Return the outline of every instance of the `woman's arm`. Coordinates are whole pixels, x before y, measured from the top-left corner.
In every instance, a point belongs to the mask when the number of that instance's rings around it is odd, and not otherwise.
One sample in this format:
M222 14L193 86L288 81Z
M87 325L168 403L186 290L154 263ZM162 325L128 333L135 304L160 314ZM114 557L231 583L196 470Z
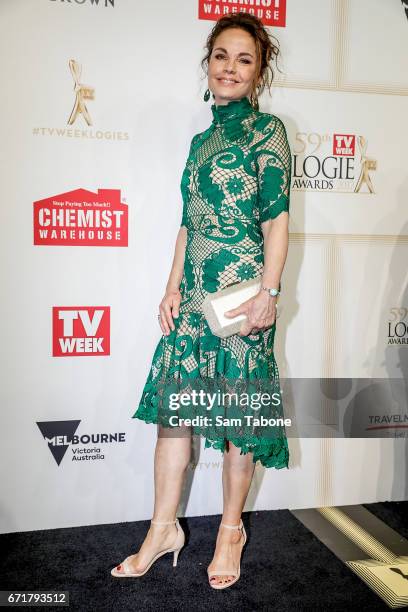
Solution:
M185 253L187 238L187 229L183 224L179 230L176 241L172 266L166 287L165 294L159 306L159 310L161 316L159 320L162 331L165 335L169 335L171 330L175 329L173 317L179 317L179 308L182 297L179 288L183 276Z
M264 265L262 279L262 286L270 288L278 288L280 283L282 272L287 258L289 237L288 227L289 223L289 216L286 211L282 211L275 219L271 219L261 224L261 228L264 236Z
M262 276L262 286L270 288L279 288L280 280L287 255L288 247L289 204L290 196L291 170L291 153L285 127L281 120L271 115L270 124L259 144L256 148L256 165L258 169L258 182L259 186L258 195L259 220L264 239L264 264ZM270 296L268 292L261 289L257 295L224 315L233 317L244 312L248 319L241 324L240 335L247 335L251 330L256 331L265 329L274 323L276 315L276 305L277 297Z
M262 286L270 288L279 288L281 276L286 261L288 249L289 235L288 229L289 221L289 213L283 210L275 219L269 219L261 224L261 228L264 236L264 265L262 277ZM252 330L256 331L260 330L264 330L273 325L276 318L276 310L277 296L272 296L266 291L261 289L259 293L253 298L253 302L248 310L249 315L247 321L244 321L241 327L241 334L246 335Z
M289 216L286 211L282 211L277 217L260 224L264 237L264 265L262 277L262 286L278 289L288 250L288 222ZM241 323L240 335L247 335L251 332L255 333L260 330L264 330L273 325L276 317L276 307L277 297L270 296L267 291L260 289L257 295L244 302L238 307L224 313L229 317L234 317L242 313L246 315L247 319Z

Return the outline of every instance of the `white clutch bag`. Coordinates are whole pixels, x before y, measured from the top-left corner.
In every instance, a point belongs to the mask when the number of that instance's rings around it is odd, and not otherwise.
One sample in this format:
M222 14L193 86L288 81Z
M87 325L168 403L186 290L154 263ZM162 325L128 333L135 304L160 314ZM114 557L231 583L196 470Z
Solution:
M238 282L216 292L207 294L202 304L202 309L212 333L218 337L225 338L239 332L242 321L247 318L243 313L233 318L224 317L224 312L228 311L238 306L243 302L257 294L261 288L262 276L258 277L247 281Z

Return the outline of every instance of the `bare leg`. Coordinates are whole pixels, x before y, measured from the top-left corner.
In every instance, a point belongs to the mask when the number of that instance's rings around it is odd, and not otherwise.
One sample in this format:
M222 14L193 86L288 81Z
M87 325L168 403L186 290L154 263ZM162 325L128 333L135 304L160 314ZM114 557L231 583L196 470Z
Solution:
M154 467L154 477L155 497L153 519L165 522L175 520L184 481L185 473L190 460L191 450L191 434L184 437L158 437L156 444ZM131 571L137 573L143 571L155 554L173 545L176 537L177 529L175 525L163 525L151 524L145 539L138 552L129 558L129 564ZM121 567L118 571L122 571Z
M223 511L222 522L231 525L239 525L243 508L248 494L254 471L253 454L240 455L240 449L229 443L229 451L224 453L223 473L222 477L223 485ZM238 566L240 548L239 544L242 536L240 531L227 529L220 527L218 532L214 556L208 570L225 570ZM211 577L211 583L220 584L232 580L233 576L220 576Z

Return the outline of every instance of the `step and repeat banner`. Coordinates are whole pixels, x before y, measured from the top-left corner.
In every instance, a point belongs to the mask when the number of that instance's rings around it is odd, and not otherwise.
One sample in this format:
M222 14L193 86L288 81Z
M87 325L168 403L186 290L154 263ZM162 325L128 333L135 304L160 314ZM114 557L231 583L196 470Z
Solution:
M405 379L408 368L408 272L407 164L408 24L406 4L400 0L286 0L220 1L189 0L145 2L140 0L0 0L2 103L1 219L2 287L1 533L149 519L153 508L153 460L157 427L133 419L161 332L156 316L170 270L182 209L180 181L192 136L211 125L211 103L202 99L208 84L200 66L207 37L216 20L226 12L245 10L259 16L279 42L282 53L271 96L266 91L260 99L260 110L276 114L286 126L293 156L289 252L283 275L275 353L282 380L343 379L342 397L352 405L355 380ZM258 464L245 510L302 508L407 499L407 425L396 398L386 415L376 405L379 394L373 390L360 436L290 437L290 470L265 469ZM196 516L222 512L222 455L195 438L179 515ZM296 424L306 404L300 394L285 406ZM383 437L365 435L370 425L384 431Z

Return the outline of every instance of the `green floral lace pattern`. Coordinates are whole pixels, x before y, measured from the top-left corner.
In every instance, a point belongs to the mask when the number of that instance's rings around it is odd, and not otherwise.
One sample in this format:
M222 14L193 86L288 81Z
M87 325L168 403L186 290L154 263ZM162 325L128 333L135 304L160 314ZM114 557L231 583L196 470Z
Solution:
M187 241L183 276L180 286L182 297L179 317L175 321L176 329L167 336L162 335L154 353L150 370L138 407L133 417L149 423L160 423L157 404L159 386L177 380L184 381L189 378L208 380L217 378L246 380L268 378L275 384L279 384L279 374L272 347L277 323L263 332L242 337L237 334L224 339L212 335L200 307L206 295L240 281L254 278L263 272L263 236L260 224L289 209L291 170L291 155L284 124L274 115L254 110L246 97L218 107L212 106L213 121L209 128L193 137L180 185L183 203L181 224L187 227ZM252 451L254 464L259 460L264 467L288 468L289 454L286 436L283 429L274 439L253 434L247 430L241 434L196 427L192 431L206 437L205 446L225 451L227 439L240 449L242 455Z

